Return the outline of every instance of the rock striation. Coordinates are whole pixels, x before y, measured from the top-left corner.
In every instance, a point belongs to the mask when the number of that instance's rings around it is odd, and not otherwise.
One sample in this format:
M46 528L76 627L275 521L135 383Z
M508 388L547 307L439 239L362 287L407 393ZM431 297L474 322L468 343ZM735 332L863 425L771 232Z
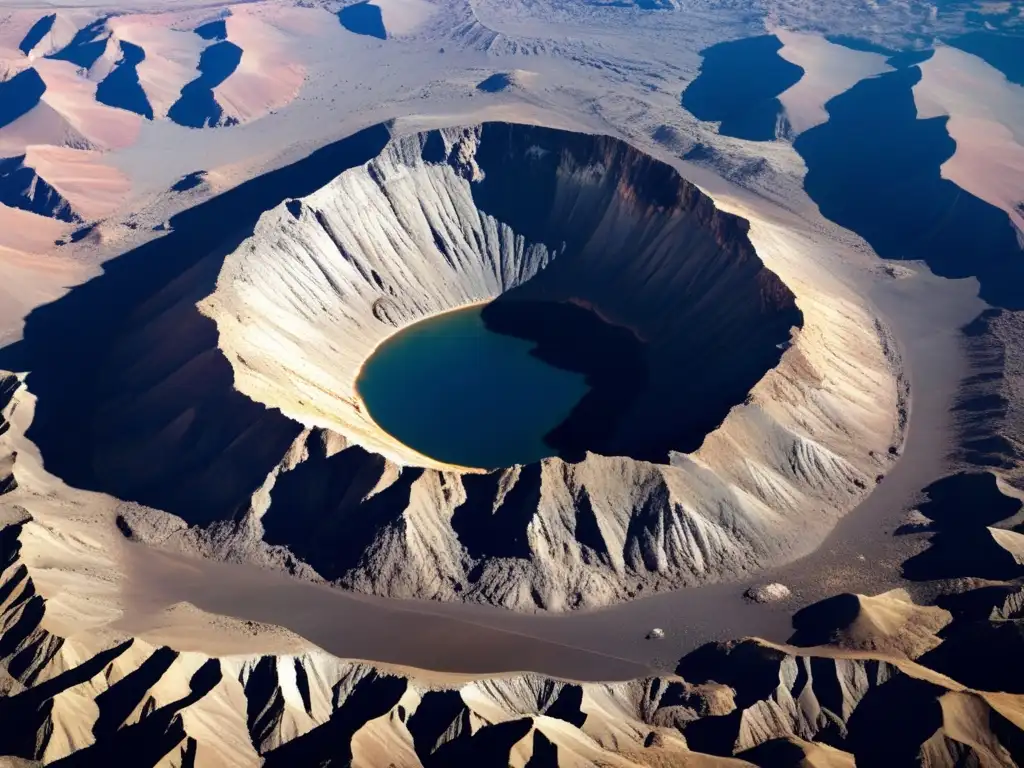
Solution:
M526 673L468 680L339 659L281 630L210 616L185 603L167 607L164 622L199 627L214 620L224 652L182 651L153 637L130 636L115 629L121 612L100 600L105 572L99 568L72 581L52 578L53 549L76 548L76 557L110 556L89 551L95 544L79 537L64 538L27 514L0 528L0 736L0 757L33 766L68 760L68 764L285 766L345 764L354 766L547 765L762 767L880 765L1013 766L1024 738L1024 704L1017 679L1007 692L994 693L943 673L946 668L968 677L979 669L958 642L943 654L944 644L916 660L879 650L855 650L831 645L802 648L754 639L708 644L682 658L675 672L625 682L577 683ZM1012 665L1021 648L1018 641L991 645L992 663ZM71 625L66 616L79 603L72 595L89 602L88 618ZM1003 633L998 622L981 622L971 632Z
M375 594L489 602L519 609L567 610L744 574L805 554L866 491L901 430L892 354L878 326L841 294L811 290L810 260L769 239L765 251L803 293L795 294L755 253L746 221L723 212L671 168L612 138L498 123L394 138L376 157L301 199L288 200L261 216L252 233L229 253L213 252L134 310L103 366L95 408L93 487L167 511L126 513L122 528L137 539L223 558L255 561ZM574 303L645 339L649 383L598 442L568 461L557 458L482 474L420 456L380 429L367 414L354 387L361 365L378 343L400 327L456 306L497 299L496 303Z

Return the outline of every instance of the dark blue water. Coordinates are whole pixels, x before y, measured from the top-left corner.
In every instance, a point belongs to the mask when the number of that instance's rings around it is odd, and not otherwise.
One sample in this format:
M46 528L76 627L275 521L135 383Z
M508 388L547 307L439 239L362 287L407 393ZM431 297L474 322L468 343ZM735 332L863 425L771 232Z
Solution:
M56 14L50 14L39 19L30 29L20 44L19 49L27 56L32 50L50 31L56 19Z
M775 139L778 121L784 112L777 96L799 81L803 73L801 68L781 58L777 52L784 46L775 36L765 35L717 44L702 51L703 60L699 75L682 94L681 105L701 121L721 121L719 133L741 139L767 141Z
M97 101L115 107L130 111L152 120L153 111L146 94L139 80L137 67L145 58L145 52L141 47L125 41L120 41L122 58L111 72L97 85L96 96Z
M29 68L22 71L7 81L0 82L0 129L21 117L37 105L46 88L45 83L35 69Z
M922 260L938 275L951 278L978 277L981 297L996 306L1024 310L1024 258L1007 214L940 177L940 166L955 152L955 144L946 131L946 117L918 120L912 90L922 75L915 65L860 82L828 103L829 121L800 135L793 144L808 166L804 187L826 217L862 236L882 258Z
M384 342L365 364L356 385L372 418L386 431L416 451L440 461L470 467L491 468L530 463L556 454L543 437L564 421L587 391L584 375L554 368L531 355L534 343L489 331L481 318L481 305L433 317L403 329Z
M345 29L357 34L374 37L383 40L388 39L380 8L365 2L361 2L342 8L338 13L338 18Z
M224 20L216 20L202 25L196 28L194 32L201 37L207 40L218 40L216 41L226 40L227 36L226 23Z
M1024 85L1024 37L1017 37L991 32L973 32L950 40L949 44L982 59L1005 75L1008 80L1019 85Z
M198 66L200 76L183 87L180 97L168 111L168 118L181 125L194 128L213 127L231 122L222 122L223 110L217 102L212 90L222 83L234 72L241 60L243 52L240 47L230 42L222 41L203 49Z

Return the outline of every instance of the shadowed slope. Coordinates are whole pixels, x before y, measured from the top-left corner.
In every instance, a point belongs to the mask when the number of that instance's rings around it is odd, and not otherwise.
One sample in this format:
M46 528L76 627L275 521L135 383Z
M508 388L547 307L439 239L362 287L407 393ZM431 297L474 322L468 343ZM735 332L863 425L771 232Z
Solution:
M172 220L173 233L109 264L106 274L30 316L21 350L35 354L27 361L5 352L0 363L31 371L28 386L40 398L31 433L48 466L68 481L173 513L125 509L121 529L140 541L160 541L187 524L196 547L381 594L485 601L514 607L564 610L737 575L787 558L817 540L867 487L863 439L881 451L892 441L887 414L870 413L867 424L830 425L830 414L866 412L844 398L868 380L879 383L871 407L890 401L871 324L851 319L842 340L860 350L857 381L823 394L821 382L846 379L808 349L783 354L801 320L793 295L754 253L744 221L723 213L673 170L615 139L526 126L487 124L378 142L376 130L350 140L352 162L372 161L347 173L326 153L243 186ZM499 297L502 303L539 301L585 308L644 342L649 377L599 435L575 436L578 461L549 460L476 478L412 453L369 420L353 386L369 351L398 327L443 310ZM566 340L544 334L545 358L569 365ZM809 436L799 404L810 401L822 430ZM592 349L581 365L600 379L605 361ZM774 392L786 387L793 395L776 404ZM684 376L695 360L701 375Z
M25 164L26 156L0 159L0 204L68 222L82 222L81 217L72 209L71 204L32 167Z
M776 138L780 121L784 119L784 109L777 96L799 81L803 73L802 68L778 56L783 45L773 34L716 44L702 51L701 71L682 94L681 105L701 121L720 121L719 133L747 140L768 141Z
M366 0L342 8L338 13L338 17L343 27L351 32L361 35L373 37L385 41L388 37L380 8Z
M153 110L139 80L137 66L145 60L145 51L140 47L126 41L120 41L120 48L122 52L122 58L106 78L97 85L96 99L102 103L134 112L148 119L153 120Z
M232 124L232 118L222 122L223 111L214 94L214 89L230 77L242 60L243 50L235 44L225 40L215 43L202 51L198 67L200 76L184 86L180 97L168 111L168 117L178 124L194 128L213 127Z
M21 71L9 80L0 82L0 128L5 127L24 115L37 105L46 89L46 85L35 69L30 68Z
M828 102L829 121L801 134L793 144L808 166L804 187L826 217L862 236L883 259L922 260L938 275L951 278L978 277L981 298L999 307L1024 309L1024 257L1007 214L941 177L940 166L952 156L956 147L946 128L947 117L918 120L912 88L921 78L920 70L912 65L862 82Z
M19 45L19 49L28 56L31 52L51 30L56 19L56 14L50 14L40 18L29 30Z

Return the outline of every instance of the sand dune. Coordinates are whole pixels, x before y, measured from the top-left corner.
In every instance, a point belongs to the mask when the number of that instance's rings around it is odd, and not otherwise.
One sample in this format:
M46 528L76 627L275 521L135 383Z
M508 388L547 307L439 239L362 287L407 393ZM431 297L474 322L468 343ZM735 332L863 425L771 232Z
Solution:
M251 121L287 104L297 96L305 77L305 69L295 61L294 47L299 43L295 35L277 26L273 15L249 12L243 7L226 19L227 39L242 48L242 60L232 74L214 90L215 99L223 106L226 116L239 122Z
M49 107L78 134L84 137L94 146L107 149L124 147L136 142L142 118L135 114L99 103L95 98L96 84L81 76L74 63L42 58L32 65L47 87L40 101ZM0 131L0 140L7 146L28 146L38 141L33 131L37 123L32 120L33 116L31 112Z
M12 73L32 67L25 81L39 74L46 92L42 102L61 115L57 118L44 109L30 110L21 121L0 111L0 128L12 123L0 133L0 145L19 148L35 142L114 149L133 144L139 133L138 117L162 120L182 97L182 90L204 75L197 69L204 50L216 45L244 46L248 53L230 75L215 81L217 109L224 113L219 121L230 124L258 119L294 99L304 80L304 68L296 62L298 35L320 34L327 14L311 9L285 9L276 6L253 8L242 5L229 15L231 41L204 38L194 30L202 25L202 10L156 14L123 14L100 18L81 15L42 17L46 34L32 33L29 50L21 51L30 15L20 15L21 25L4 24L6 70Z
M430 18L438 9L434 4L425 0L371 0L371 4L379 8L388 37L399 37L412 34Z
M0 334L0 344L9 342L27 312L32 308L55 299L63 293L66 287L84 279L88 271L84 266L52 254L54 242L63 235L68 225L56 220L0 205L0 268L4 276L0 291L0 326L7 330Z
M936 635L952 618L948 612L936 607L916 606L905 591L897 590L880 596L840 595L823 601L800 611L794 617L794 626L797 631L793 641L800 645L815 645L834 644L855 650L874 650L906 655L910 658L916 658L937 646L940 642Z
M486 78L476 85L477 89L486 93L502 92L525 87L536 80L537 74L526 70L512 70L514 71L496 73Z
M913 88L919 119L948 115L947 130L957 145L955 154L942 167L942 175L967 191L1006 211L1019 233L1024 233L1024 214L1021 209L1024 198L1024 87L1009 82L1003 74L980 59L955 48L944 46L938 48L930 59L921 65L922 80Z
M784 45L778 55L803 69L801 80L778 96L785 108L792 135L796 135L826 121L829 117L824 105L832 98L844 92L861 80L891 70L882 54L857 51L829 42L822 37L785 30L778 30L774 33Z
M108 23L113 33L119 38L139 46L145 51L145 58L137 67L140 82L155 116L165 117L168 109L177 100L183 86L195 77L195 69L201 50L206 44L203 39L189 30L177 28L178 18L175 14L159 14L118 17L111 19Z
M40 98L47 88L35 68L26 67L15 72L5 74L6 79L0 82L0 97L2 97L2 110L0 110L0 129L17 121L38 105Z
M5 193L5 202L11 206L20 194L23 203L15 206L67 221L91 221L105 217L119 207L130 189L128 178L102 161L102 156L97 152L49 146L30 146L18 160L18 169L10 168L8 186L12 184L23 188L9 190L10 194ZM24 182L19 182L19 176L24 177Z
M350 32L383 40L412 35L428 21L438 10L437 6L427 0L364 0L343 6L337 14L341 24Z
M49 55L65 47L71 42L79 28L79 21L86 18L86 15L62 9L56 12L49 13L24 9L16 12L0 26L0 59L17 59L19 55L34 59Z

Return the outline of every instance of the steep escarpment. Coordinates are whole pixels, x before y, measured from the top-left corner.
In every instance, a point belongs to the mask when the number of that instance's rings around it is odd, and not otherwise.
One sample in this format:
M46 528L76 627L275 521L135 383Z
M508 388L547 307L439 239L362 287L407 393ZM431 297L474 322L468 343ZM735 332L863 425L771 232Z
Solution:
M359 478L313 501L284 491L288 470L278 473L266 511L252 512L244 534L283 530L280 521L309 520L318 537L295 530L266 540L291 549L323 576L361 589L398 595L454 595L510 605L564 609L657 588L746 572L796 546L799 500L863 490L869 481L847 460L747 411L732 439L727 417L779 360L801 318L790 289L757 258L743 221L715 210L712 202L668 167L616 140L529 127L488 124L479 128L435 132L396 140L375 160L313 194L265 215L252 238L226 260L213 294L200 308L217 322L218 346L231 363L237 389L313 429L337 432L350 447L325 460L333 477ZM491 299L495 308L533 302L582 306L643 340L648 379L595 442L572 444L572 462L555 459L475 477L414 453L377 427L359 402L354 384L362 361L391 330L448 308ZM725 458L706 437L721 425L724 440L774 446L764 476L747 454L741 480L683 455L696 449ZM352 527L367 533L355 552L341 532ZM808 490L806 480L820 472L822 486ZM780 492L790 506L784 514L777 507ZM430 563L418 575L409 563ZM748 449L731 450L731 463Z
M758 254L747 222L723 212L671 168L614 139L524 126L490 124L395 138L373 160L263 214L249 236L204 257L127 313L91 359L94 380L59 425L63 446L68 422L87 421L76 433L93 461L74 480L156 509L126 509L121 529L137 539L226 559L255 562L377 594L491 602L521 609L565 610L749 573L808 552L883 470L900 438L891 350L864 309L817 266L815 253L800 236L762 226ZM363 361L396 329L443 310L484 301L513 308L535 303L582 308L643 340L648 378L597 434L578 436L563 458L476 474L418 455L374 424L354 387ZM559 358L558 338L537 338Z
M1024 453L1024 436L1019 428L1022 423L1019 402L1024 364L1014 342L1021 335L1024 316L1021 312L993 308L986 311L963 329L964 340L974 372L962 385L955 411L961 437L960 452L963 460L977 467L999 472L1003 479L1018 488L1024 487L1021 464Z
M359 365L390 330L436 312L489 299L572 303L594 309L607 323L628 328L646 342L649 381L615 431L595 452L667 460L669 450L692 451L778 359L800 317L790 291L757 259L741 221L716 211L711 201L667 167L615 140L525 127L490 125L464 132L433 133L397 141L362 172L346 174L330 186L265 218L251 244L261 249L254 260L238 253L229 258L203 311L216 320L227 357L244 356L238 388L307 425L329 427L400 463L442 468L428 458L415 455L376 426L358 403L353 383ZM236 312L261 313L264 301L280 301L275 284L289 286L282 296L309 331L330 336L331 346L297 347L297 327L231 321ZM326 291L324 313L303 305L300 291ZM266 259L267 235L274 237L285 258ZM242 274L255 278L240 296ZM700 375L684 375L699 360Z

